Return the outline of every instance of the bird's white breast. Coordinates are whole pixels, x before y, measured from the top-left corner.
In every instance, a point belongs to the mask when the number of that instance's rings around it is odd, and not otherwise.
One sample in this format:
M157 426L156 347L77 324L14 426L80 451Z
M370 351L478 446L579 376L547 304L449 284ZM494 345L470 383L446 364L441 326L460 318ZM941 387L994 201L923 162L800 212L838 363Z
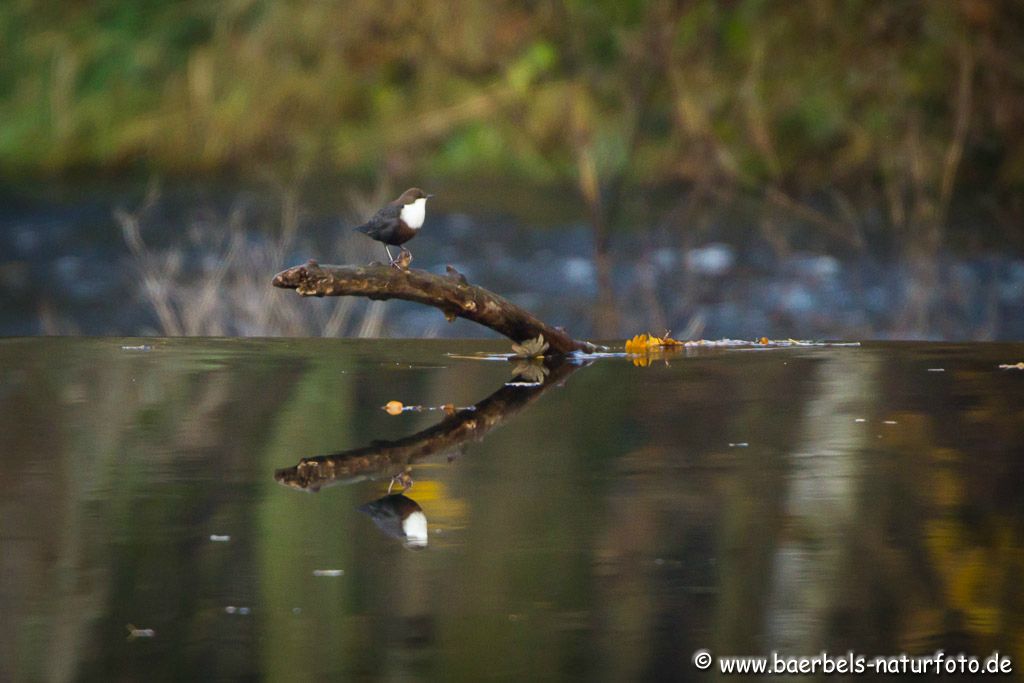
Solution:
M409 228L418 229L423 225L425 218L425 212L426 198L418 198L413 203L403 206L401 211L400 218Z

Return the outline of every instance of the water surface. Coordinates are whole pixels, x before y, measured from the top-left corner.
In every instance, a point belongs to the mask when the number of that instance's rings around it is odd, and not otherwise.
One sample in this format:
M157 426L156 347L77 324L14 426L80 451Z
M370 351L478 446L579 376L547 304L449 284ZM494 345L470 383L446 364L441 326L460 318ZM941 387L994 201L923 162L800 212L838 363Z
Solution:
M701 647L717 654L930 653L937 649L987 656L994 650L1024 657L1024 491L1024 372L997 367L1024 360L1024 345L868 344L858 347L703 351L640 363L623 357L547 369L547 383L527 386L545 372L520 368L519 386L509 386L512 364L450 356L507 349L491 342L34 338L0 341L0 613L0 681L482 679L694 680L692 653ZM428 539L402 537L401 516L422 511ZM389 415L380 407L394 399L407 406L454 407ZM412 484L401 499L385 497L395 474Z

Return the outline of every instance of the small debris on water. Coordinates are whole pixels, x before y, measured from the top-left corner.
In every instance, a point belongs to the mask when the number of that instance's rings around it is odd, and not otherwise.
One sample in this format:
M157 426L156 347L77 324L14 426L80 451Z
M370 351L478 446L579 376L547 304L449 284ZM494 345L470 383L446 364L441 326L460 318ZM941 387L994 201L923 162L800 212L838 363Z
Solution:
M230 535L225 535L211 534L208 539L212 542L228 542L232 539Z
M475 410L475 406L461 407L457 406L452 403L448 403L438 406L409 405L405 405L401 402L396 400L391 400L381 408L390 415L395 416L402 414L404 412L410 412L441 411L450 416L464 410Z
M930 372L945 372L945 368L928 368L927 371Z
M120 350L130 351L134 351L147 352L152 350L152 347L149 345L122 345Z
M883 423L887 425L894 425L898 424L897 421L893 420L884 420Z
M125 627L128 629L128 639L131 640L138 638L153 638L156 634L155 630L151 628L138 628L131 624L129 624Z
M293 615L299 615L302 613L302 609L299 607L293 607L291 611Z
M730 443L727 445L731 448L744 448L749 447L749 443L747 442L739 442L735 443Z
M340 569L317 569L313 571L313 576L322 577L339 577L344 575L344 570Z
M225 613L230 614L234 614L237 612L237 608L234 606L229 605L224 608Z
M1014 364L1000 364L998 368L1006 370L1007 369L1024 370L1024 362L1019 362Z
M855 418L855 423L865 423L867 419L863 418Z
M245 607L244 606L238 608L238 614L241 615L246 615L250 614L250 609L249 607Z

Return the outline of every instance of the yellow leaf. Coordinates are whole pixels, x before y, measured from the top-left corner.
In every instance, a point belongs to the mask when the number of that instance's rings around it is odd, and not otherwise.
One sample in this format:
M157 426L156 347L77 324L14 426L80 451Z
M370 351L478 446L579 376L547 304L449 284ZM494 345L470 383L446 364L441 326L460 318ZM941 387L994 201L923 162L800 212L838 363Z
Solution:
M625 346L626 353L637 354L644 353L652 349L656 349L674 346L681 346L683 343L672 338L667 334L663 337L658 337L648 334L639 334L626 341Z
M625 347L626 353L641 353L647 349L647 335L643 334L639 334L626 341Z

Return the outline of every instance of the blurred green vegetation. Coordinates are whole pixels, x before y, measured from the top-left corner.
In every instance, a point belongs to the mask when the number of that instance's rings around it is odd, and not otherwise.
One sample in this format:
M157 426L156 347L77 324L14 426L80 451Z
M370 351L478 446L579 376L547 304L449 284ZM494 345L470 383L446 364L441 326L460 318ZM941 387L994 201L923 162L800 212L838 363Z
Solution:
M756 0L505 2L356 1L352 2L229 0L224 2L100 1L66 3L14 0L0 6L0 167L8 175L92 170L179 173L240 171L269 166L297 175L323 169L357 174L520 175L535 181L570 180L602 187L622 177L633 183L729 181L745 187L778 186L795 196L838 188L857 201L865 191L893 198L911 194L910 211L943 210L955 181L1006 200L1010 209L1024 176L1024 5L996 0L870 2L866 0L819 0L781 4ZM922 207L919 194L937 206Z

